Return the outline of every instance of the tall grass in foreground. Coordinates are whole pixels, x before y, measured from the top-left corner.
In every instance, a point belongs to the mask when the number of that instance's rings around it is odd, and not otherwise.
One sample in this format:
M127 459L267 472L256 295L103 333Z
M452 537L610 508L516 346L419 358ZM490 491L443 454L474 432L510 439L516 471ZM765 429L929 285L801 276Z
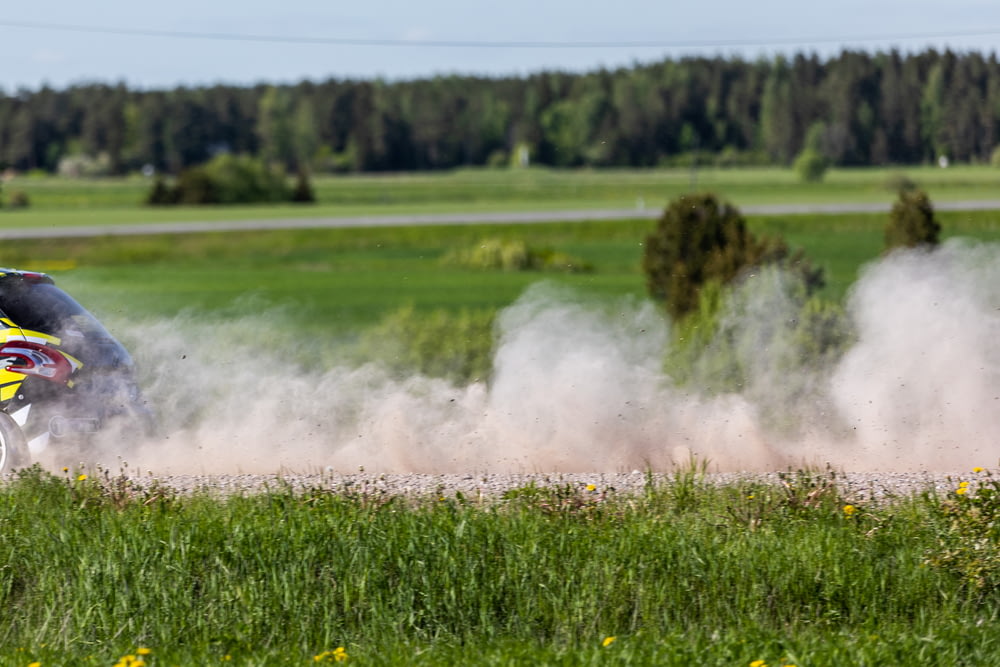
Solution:
M789 475L782 486L749 482L715 486L688 472L633 496L591 486L523 487L492 501L459 496L407 499L343 488L296 491L283 487L252 495L216 497L206 491L182 497L150 483L144 489L122 478L65 479L30 469L0 490L0 660L3 664L106 665L145 646L145 664L309 664L339 647L356 664L746 664L759 659L772 664L996 664L1000 657L997 591L941 555L963 544L953 514L977 495L976 489L942 499L920 494L879 504L842 496L832 477L802 473Z

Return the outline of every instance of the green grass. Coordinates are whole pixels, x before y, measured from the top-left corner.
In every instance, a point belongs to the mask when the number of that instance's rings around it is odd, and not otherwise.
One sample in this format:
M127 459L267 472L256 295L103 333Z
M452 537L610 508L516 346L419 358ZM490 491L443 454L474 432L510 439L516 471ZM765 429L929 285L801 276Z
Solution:
M149 666L208 664L263 665L315 664L313 656L344 645L351 664L392 665L665 664L747 665L757 659L772 665L986 665L1000 662L1000 603L995 585L976 587L960 567L979 568L984 554L994 553L987 572L1000 572L992 526L971 537L942 503L930 497L904 498L883 506L844 496L817 476L796 477L796 487L704 484L695 473L683 473L637 497L621 497L609 489L525 488L498 505L452 497L414 502L338 489L297 494L285 489L222 501L201 493L186 498L104 477L78 481L34 473L0 489L0 665L108 665L142 645L152 649ZM255 312L318 335L318 344L372 327L408 304L421 312L502 309L535 280L555 280L597 297L645 294L638 258L651 220L551 224L350 229L3 242L0 264L43 268L50 262L72 260L78 268L54 272L60 283L101 318L172 317L183 310L216 317ZM884 215L753 216L754 232L780 234L828 270L827 298L840 299L881 248ZM438 261L449 251L491 236L523 239L533 246L551 246L595 265L593 274L494 273L458 268ZM0 214L1 224L101 221L110 210L122 221L149 212L129 204L47 204L40 194L37 210ZM1000 212L940 213L946 236L1000 239ZM947 193L974 191L986 199L992 171L927 170ZM834 172L826 184L881 197L874 182L884 173ZM470 206L455 193L448 202L400 205L400 209ZM767 173L781 198L798 185ZM493 178L475 172L441 176L444 182ZM751 173L739 173L746 195L762 186ZM185 211L184 215L233 217L234 210ZM108 184L107 202L126 196ZM404 184L407 177L387 177L374 183ZM475 205L500 206L495 194ZM525 199L508 204L541 208ZM844 503L860 508L848 518ZM282 210L253 209L265 216Z
M253 295L261 306L287 306L299 323L328 332L349 332L378 322L384 314L410 304L420 311L501 308L511 303L530 283L550 279L599 296L644 296L645 288L640 269L641 243L654 226L653 220L625 220L531 225L490 225L286 231L33 241L5 241L0 251L0 264L44 269L53 261L73 260L78 268L55 274L61 283L99 313L130 313L136 316L169 316L188 308L202 313L226 308L242 298ZM827 270L826 297L839 300L846 294L862 267L880 256L885 215L879 214L750 217L751 228L758 234L780 234L794 247L803 247L812 260ZM524 239L532 246L555 248L595 265L593 274L558 274L531 272L487 272L447 265L440 260L453 248L462 248L488 237ZM945 235L992 240L1000 239L1000 212L941 212Z
M747 665L758 658L772 665L915 664L996 664L1000 656L996 591L971 586L959 573L933 563L948 535L948 513L938 499L914 496L886 505L843 496L831 476L809 473L789 474L787 487L750 482L713 486L693 472L682 472L666 482L652 482L637 496L618 496L613 489L576 486L524 487L500 501L483 502L458 496L411 500L338 488L298 492L279 486L261 494L218 499L204 493L181 498L147 480L144 487L110 475L91 479L59 478L35 471L0 489L0 545L10 566L0 569L0 596L5 622L0 630L0 655L6 664L106 665L141 646L152 649L149 665L206 664L265 665L309 664L321 653L343 645L351 663L364 665L583 664Z
M822 183L801 183L792 169L721 169L573 170L496 170L472 169L430 173L338 176L318 176L313 180L318 202L315 206L268 206L153 208L140 205L151 183L139 177L108 179L17 178L5 184L5 190L24 190L32 200L30 209L4 212L0 217L0 226L5 227L338 216L379 214L445 213L613 208L631 209L640 203L655 211L680 194L694 190L712 190L739 206L782 203L892 202L898 177L903 174L928 191L933 200L995 199L1000 183L1000 170L988 167L959 166L947 169L929 167L832 169Z

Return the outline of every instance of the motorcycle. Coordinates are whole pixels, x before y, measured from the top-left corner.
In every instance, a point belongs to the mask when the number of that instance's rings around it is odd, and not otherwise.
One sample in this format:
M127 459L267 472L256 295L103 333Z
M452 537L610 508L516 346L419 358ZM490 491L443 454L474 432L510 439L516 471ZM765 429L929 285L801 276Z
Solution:
M53 446L68 450L86 447L100 435L112 432L122 436L147 436L153 431L153 418L136 381L134 364L128 352L95 317L43 273L0 268L0 475L29 465L40 453Z

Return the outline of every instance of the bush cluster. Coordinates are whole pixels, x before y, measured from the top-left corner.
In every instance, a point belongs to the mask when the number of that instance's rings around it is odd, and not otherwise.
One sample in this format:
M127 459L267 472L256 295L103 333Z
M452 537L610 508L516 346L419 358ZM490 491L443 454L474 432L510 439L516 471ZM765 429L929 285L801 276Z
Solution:
M570 273L581 273L593 271L593 266L581 259L550 248L537 248L529 246L523 239L513 239L489 238L480 241L470 247L454 250L446 254L442 260L445 264L457 265L480 270L524 271L556 271Z
M176 205L279 203L284 202L314 202L315 198L306 174L301 171L294 189L289 187L285 173L281 170L269 167L261 160L247 156L219 155L206 164L183 170L172 186L161 178L155 182L145 202L150 205Z

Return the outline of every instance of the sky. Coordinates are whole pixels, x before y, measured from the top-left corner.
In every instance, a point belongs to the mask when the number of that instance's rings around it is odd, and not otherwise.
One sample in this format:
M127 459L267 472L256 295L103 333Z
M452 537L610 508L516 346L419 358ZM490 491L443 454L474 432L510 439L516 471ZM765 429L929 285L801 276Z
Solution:
M118 0L52 0L42 3L6 3L0 15L0 91L35 90L44 85L56 88L88 83L124 83L135 89L165 89L179 86L279 84L334 79L413 79L442 75L522 76L545 70L580 72L692 56L770 58L777 54L812 53L829 58L845 48L871 51L896 49L906 54L932 48L991 54L1000 46L1000 3L995 0L846 0L821 2L797 0L618 0L600 3L575 0L508 0L488 3L471 0L369 0L347 3L329 0L175 0L169 3Z

